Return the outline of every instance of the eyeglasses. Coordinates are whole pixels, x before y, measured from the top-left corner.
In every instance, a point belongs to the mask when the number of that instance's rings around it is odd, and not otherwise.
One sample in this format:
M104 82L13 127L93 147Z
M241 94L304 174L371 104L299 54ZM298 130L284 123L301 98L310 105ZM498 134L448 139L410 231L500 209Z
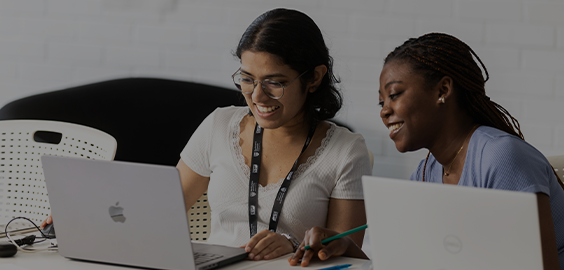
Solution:
M294 79L285 85L283 85L279 82L271 79L266 79L262 81L254 80L248 76L241 74L240 67L232 76L233 81L235 85L242 93L247 94L252 94L258 83L261 83L262 89L266 95L273 99L280 99L284 94L284 89L293 82L309 71L309 70L304 72Z

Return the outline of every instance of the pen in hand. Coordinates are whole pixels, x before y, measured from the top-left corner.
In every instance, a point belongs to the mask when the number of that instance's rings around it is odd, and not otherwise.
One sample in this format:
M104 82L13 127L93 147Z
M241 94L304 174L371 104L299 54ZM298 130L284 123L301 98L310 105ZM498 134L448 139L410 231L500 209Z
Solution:
M322 240L321 243L322 244L326 244L332 241L343 237L356 232L363 230L367 228L367 224L366 224L350 230L336 235ZM312 248L308 245L307 245L303 248L306 250L308 250Z

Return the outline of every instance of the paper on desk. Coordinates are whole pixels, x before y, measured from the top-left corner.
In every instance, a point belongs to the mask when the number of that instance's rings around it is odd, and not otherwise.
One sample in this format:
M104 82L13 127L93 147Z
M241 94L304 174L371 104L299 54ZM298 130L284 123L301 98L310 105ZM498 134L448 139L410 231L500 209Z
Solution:
M348 269L360 269L367 260L355 259L347 257L337 257L331 258L326 261L314 260L306 267L295 266L295 267L290 266L288 260L292 255L288 255L272 260L250 261L244 261L228 266L228 270L245 270L252 269L250 270L267 269L275 270L280 269L292 269L296 270L307 269L317 269L324 268L337 265L347 264L349 263L354 264Z
M29 269L21 267L16 265L10 264L0 264L0 269L5 270L29 270Z

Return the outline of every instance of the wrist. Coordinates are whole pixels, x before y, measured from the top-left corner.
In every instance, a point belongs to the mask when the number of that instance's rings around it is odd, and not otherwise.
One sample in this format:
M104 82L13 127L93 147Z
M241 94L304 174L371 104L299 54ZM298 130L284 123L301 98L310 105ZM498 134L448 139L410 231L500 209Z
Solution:
M296 251L301 243L293 236L289 234L283 233L278 233L287 239L291 245L292 247L293 252L297 252Z

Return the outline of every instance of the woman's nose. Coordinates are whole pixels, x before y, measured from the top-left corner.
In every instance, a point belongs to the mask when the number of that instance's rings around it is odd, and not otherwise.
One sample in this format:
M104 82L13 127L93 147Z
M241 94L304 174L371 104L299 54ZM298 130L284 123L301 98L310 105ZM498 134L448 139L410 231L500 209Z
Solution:
M392 110L391 107L388 106L384 104L380 112L380 115L382 119L387 118L392 114Z
M269 98L264 91L263 87L261 82L257 82L254 88L252 95L252 99L255 101L263 101Z

